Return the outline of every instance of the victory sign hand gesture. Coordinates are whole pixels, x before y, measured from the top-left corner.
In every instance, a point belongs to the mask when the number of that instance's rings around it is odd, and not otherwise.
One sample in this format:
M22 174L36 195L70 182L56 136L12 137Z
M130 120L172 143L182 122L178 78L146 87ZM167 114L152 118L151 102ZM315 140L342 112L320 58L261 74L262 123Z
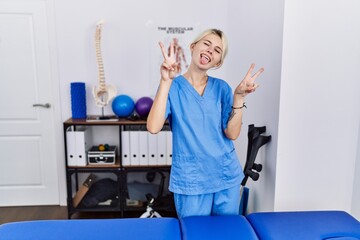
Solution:
M179 64L176 60L174 52L174 44L175 43L171 42L169 50L169 52L168 54L163 43L161 42L159 42L160 47L164 58L164 60L161 66L160 71L161 75L161 79L165 81L171 80L176 77L176 75L178 72Z
M264 68L260 68L254 75L252 75L253 69L254 71L255 64L251 64L251 65L245 77L236 88L234 94L235 92L235 96L239 96L243 98L250 93L254 92L259 85L256 83L255 82L256 78L264 71Z

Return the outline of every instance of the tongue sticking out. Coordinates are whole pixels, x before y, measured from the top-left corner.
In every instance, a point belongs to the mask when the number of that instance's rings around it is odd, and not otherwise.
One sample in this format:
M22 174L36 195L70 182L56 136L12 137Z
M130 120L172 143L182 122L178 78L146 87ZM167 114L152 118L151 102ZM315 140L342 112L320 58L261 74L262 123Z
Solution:
M200 60L201 64L205 64L209 63L209 58L207 56L203 55L202 55Z

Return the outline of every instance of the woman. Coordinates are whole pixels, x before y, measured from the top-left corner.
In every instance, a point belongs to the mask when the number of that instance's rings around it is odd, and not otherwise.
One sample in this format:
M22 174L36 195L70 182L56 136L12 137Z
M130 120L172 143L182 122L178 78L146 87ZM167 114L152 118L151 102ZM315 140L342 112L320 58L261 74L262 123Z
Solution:
M179 218L190 216L223 215L239 214L240 184L244 176L232 141L239 136L242 123L242 110L246 107L244 100L247 94L254 92L258 86L254 81L263 71L263 67L252 76L254 65L253 63L245 77L236 88L233 95L230 86L223 80L206 75L209 69L218 68L222 65L227 52L227 41L223 32L216 29L209 29L199 35L190 46L192 59L188 70L182 75L176 77L178 65L174 55L174 44L170 43L170 51L168 55L164 45L159 43L164 59L160 69L161 75L160 84L147 120L147 128L152 133L156 133L161 130L167 118L173 133L173 157L169 188L174 194L176 210Z

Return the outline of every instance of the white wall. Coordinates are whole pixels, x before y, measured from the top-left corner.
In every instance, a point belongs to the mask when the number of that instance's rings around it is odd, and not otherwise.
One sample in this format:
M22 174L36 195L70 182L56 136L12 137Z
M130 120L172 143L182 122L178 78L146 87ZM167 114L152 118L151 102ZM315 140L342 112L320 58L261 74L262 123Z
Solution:
M127 94L135 100L143 96L154 96L158 80L151 79L152 67L150 63L151 59L149 48L153 48L150 43L158 47L151 37L151 29L156 30L156 26L198 26L198 30L214 27L227 30L227 14L228 10L227 2L220 4L215 0L199 1L184 0L180 4L175 0L167 1L163 0L149 1L113 1L109 0L103 1L96 1L80 0L76 1L64 0L55 0L55 5L57 40L59 58L58 62L61 85L62 107L63 111L62 116L63 120L71 117L70 98L70 83L77 81L85 82L87 87L87 114L100 114L101 110L95 106L91 91L93 85L98 85L97 81L98 72L96 63L94 42L95 24L101 19L106 20L103 28L101 45L105 71L106 83L117 86L118 94ZM226 78L226 63L222 68L212 74ZM110 105L105 110L105 114L113 114Z
M267 130L266 135L272 135L272 141L261 148L258 153L256 162L263 164L263 170L258 181L254 182L249 178L246 186L250 188L249 212L258 211L272 211L274 207L276 157L280 90L283 16L283 12L284 0L278 0L266 1L260 0L252 1L230 1L229 10L229 27L230 25L229 37L231 41L229 57L226 61L231 62L228 72L233 88L242 80L252 62L256 63L256 69L262 67L266 68L264 72L257 81L260 85L257 91L247 97L246 102L248 107L244 112L242 133L239 140L235 142L239 155L244 166L246 155L248 141L247 134L249 124L255 124L255 126L266 126Z
M352 201L352 205L351 212L359 221L360 219L360 174L360 129L360 121L359 123L359 127L358 138L357 143L358 141L358 146L356 162L354 177L353 194Z
M282 70L279 125L275 196L275 210L287 210L338 209L351 211L353 190L358 192L360 188L354 189L354 171L357 150L359 144L358 139L360 115L360 84L358 71L360 64L360 2L355 0L337 1L320 0L316 1L292 0L285 3Z

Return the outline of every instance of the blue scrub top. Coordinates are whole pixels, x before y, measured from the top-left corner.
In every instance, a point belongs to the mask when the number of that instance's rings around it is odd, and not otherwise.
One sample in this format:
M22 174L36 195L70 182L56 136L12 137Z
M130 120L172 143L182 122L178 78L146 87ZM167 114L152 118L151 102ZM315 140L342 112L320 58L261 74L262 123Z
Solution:
M173 156L169 187L170 191L180 194L192 195L212 193L233 187L240 184L244 176L243 172L232 141L226 137L224 130L227 126L228 119L232 110L231 108L233 100L232 90L230 86L223 80L215 78L209 76L206 87L202 96L198 93L188 81L181 75L173 80L169 93L165 116L169 121L173 135Z

